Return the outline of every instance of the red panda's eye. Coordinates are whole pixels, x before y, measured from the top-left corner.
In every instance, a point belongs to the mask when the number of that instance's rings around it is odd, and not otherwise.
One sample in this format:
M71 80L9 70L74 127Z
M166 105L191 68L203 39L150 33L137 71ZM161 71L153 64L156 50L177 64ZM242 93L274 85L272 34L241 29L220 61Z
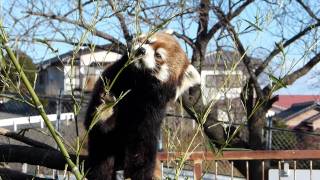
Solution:
M162 59L161 54L157 52L155 54L156 59L157 58Z

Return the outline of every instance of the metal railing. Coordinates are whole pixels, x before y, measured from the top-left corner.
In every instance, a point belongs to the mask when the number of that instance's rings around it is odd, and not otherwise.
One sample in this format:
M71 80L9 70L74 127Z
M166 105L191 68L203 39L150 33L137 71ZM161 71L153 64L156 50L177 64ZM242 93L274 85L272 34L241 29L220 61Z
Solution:
M215 168L212 179L217 179L219 166L217 162L224 160L230 161L231 167L229 176L231 180L235 179L234 174L234 161L245 161L246 169L245 179L249 180L249 161L256 160L261 161L262 171L262 180L264 180L266 174L265 162L270 160L274 160L278 161L277 165L278 171L278 179L280 180L283 174L285 174L289 169L289 161L292 161L293 180L298 180L296 173L298 171L297 166L297 161L302 160L309 160L309 180L315 179L313 173L314 169L313 164L313 160L320 160L320 150L271 150L273 151L265 150L258 150L254 151L226 151L221 154L216 154L209 152L203 152L181 153L160 152L158 155L158 159L162 162L167 161L172 161L183 158L187 161L193 161L193 170L194 180L198 180L202 179L203 175L203 171L202 166L204 161L215 161ZM315 178L320 180L320 177ZM307 180L307 177L303 178ZM159 169L161 167L156 167Z
M42 118L39 114L38 116L29 116L23 117L11 118L1 119L0 122L0 127L4 127L13 126L13 130L16 131L18 130L18 125L27 125L31 124L40 123L40 128L44 128L44 123ZM60 121L64 121L73 120L74 118L74 113L61 113L59 119ZM56 114L48 114L48 119L51 121L57 121L58 119L58 115Z

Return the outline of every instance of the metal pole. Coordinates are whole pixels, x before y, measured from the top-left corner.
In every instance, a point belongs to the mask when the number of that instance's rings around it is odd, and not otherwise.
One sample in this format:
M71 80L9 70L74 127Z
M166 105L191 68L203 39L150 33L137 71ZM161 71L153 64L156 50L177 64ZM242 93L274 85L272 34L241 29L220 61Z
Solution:
M159 137L158 142L158 152L164 151L163 150L163 143L162 134L162 130L160 129ZM163 162L160 161L160 170L161 172L160 177L161 175L160 179L162 180L163 176Z
M59 95L57 100L56 101L56 113L57 117L56 121L55 126L56 131L58 132L60 131L60 127L61 111L61 99L62 89L60 89ZM58 179L58 170L53 170L53 177L54 179ZM58 145L56 148L58 149Z
M268 133L269 131L268 136L269 136L268 139L268 150L271 150L272 148L272 129L271 129L273 125L272 117L268 117L269 124L268 122L269 127L267 128L269 128Z
M60 129L60 125L61 115L61 101L62 89L60 89L59 95L57 100L56 103L56 110L57 118L56 122L55 126L56 124L56 129L59 133Z

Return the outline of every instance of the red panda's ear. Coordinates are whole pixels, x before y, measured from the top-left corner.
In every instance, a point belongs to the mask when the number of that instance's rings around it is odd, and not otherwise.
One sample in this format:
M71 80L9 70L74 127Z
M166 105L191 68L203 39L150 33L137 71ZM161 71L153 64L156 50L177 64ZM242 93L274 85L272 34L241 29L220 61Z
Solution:
M165 30L164 33L166 33L170 35L173 35L174 31L175 30L169 29Z
M177 87L175 99L176 101L180 95L181 95L187 90L191 87L196 86L194 85L200 84L201 79L200 76L199 72L195 69L195 67L190 64L187 68L184 74L183 75L181 85Z

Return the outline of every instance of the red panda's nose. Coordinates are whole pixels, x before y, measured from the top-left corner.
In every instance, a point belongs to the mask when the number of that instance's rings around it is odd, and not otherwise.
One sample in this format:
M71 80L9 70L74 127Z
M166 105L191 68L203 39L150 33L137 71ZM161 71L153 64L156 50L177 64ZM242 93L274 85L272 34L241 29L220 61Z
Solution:
M138 56L145 55L146 51L145 48L141 47L139 47L136 52L137 57Z

